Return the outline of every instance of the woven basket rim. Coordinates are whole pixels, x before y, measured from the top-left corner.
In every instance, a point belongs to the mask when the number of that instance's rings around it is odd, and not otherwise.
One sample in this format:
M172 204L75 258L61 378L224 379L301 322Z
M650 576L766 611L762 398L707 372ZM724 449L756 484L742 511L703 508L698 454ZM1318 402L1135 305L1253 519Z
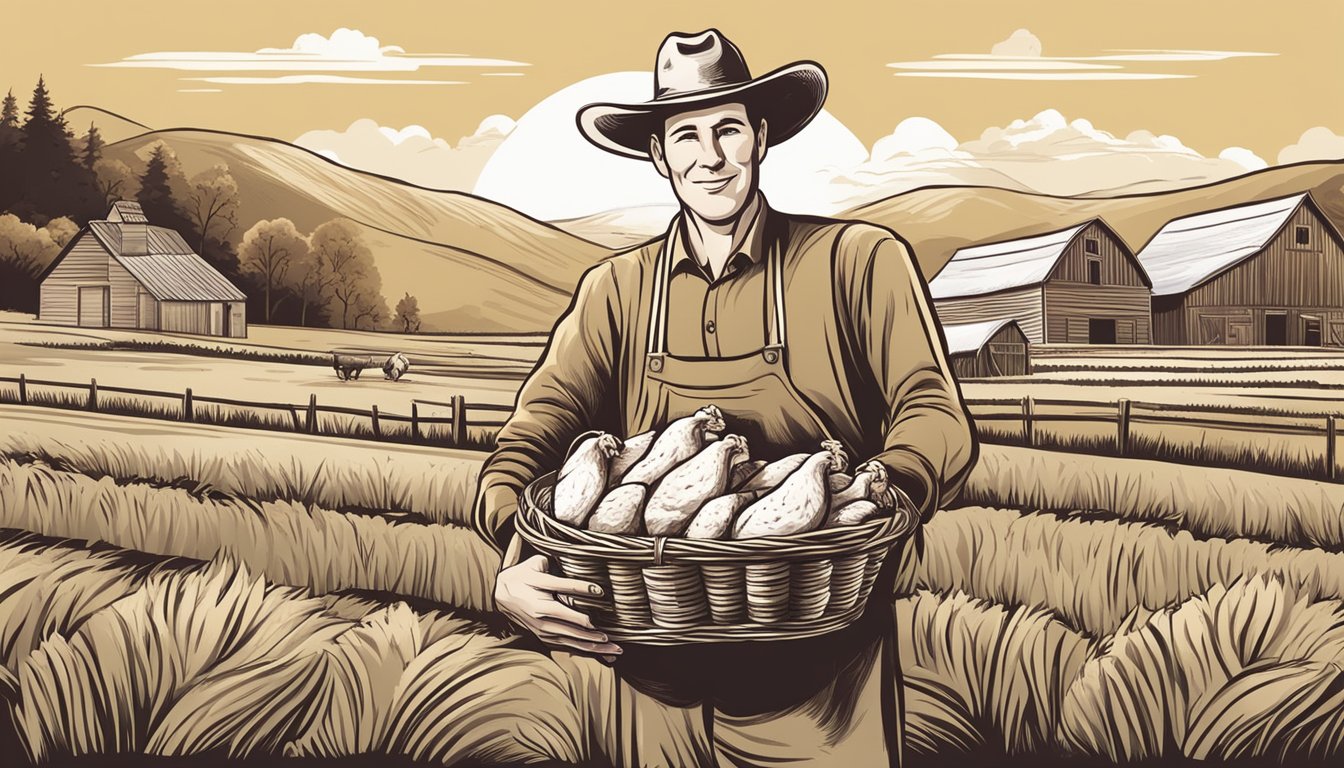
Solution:
M555 472L549 472L536 478L524 488L516 522L518 531L529 543L557 554L590 556L611 560L653 564L669 560L708 562L724 560L793 560L843 556L886 546L899 538L895 515L885 515L878 519L853 526L822 528L802 533L741 539L708 539L612 534L581 529L561 522L546 514L535 498L539 490L554 481Z

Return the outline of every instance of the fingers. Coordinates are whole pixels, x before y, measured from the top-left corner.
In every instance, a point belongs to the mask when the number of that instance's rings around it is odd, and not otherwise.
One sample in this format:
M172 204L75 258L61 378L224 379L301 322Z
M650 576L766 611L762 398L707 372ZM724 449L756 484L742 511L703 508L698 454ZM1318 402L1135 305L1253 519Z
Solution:
M609 640L606 634L599 630L587 628L554 619L539 619L534 622L534 632L543 639L552 638L561 638L567 641L582 641L597 644L608 644Z
M547 618L554 619L590 629L594 628L590 616L558 602L548 602L540 605L534 611L536 618Z
M556 593L581 596L599 596L603 594L602 587L591 582L559 576L548 573L541 573L532 579L531 584L536 588Z
M598 642L576 639L563 635L539 635L540 639L553 646L566 648L605 657L615 657L622 653L622 648L610 642Z

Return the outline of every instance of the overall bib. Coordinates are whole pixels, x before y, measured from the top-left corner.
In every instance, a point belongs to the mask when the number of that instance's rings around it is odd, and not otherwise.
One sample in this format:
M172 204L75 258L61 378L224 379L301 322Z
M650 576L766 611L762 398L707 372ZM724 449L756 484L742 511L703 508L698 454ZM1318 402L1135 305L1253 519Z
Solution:
M664 647L626 645L614 668L617 677L610 759L617 765L685 765L746 766L783 765L900 766L903 741L903 717L891 596L891 578L879 577L864 615L844 629L813 638L764 642L733 642ZM664 425L711 402L721 407L728 421L728 430L747 437L752 457L770 459L798 452L816 452L829 430L789 379L781 250L775 239L766 259L766 346L752 354L726 358L687 358L666 352L667 289L672 260L665 246L654 275L653 308L643 369L645 391L631 413L632 434ZM891 575L902 551L893 550L883 571Z

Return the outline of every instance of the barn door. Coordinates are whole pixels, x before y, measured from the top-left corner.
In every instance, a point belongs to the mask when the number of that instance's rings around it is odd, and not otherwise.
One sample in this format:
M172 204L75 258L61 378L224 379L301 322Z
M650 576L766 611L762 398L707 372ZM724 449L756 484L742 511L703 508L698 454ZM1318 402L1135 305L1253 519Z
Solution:
M989 349L991 362L997 375L1017 376L1026 374L1026 345L1019 342L990 342Z
M1330 324L1330 334L1328 344L1331 346L1339 346L1344 347L1344 320L1333 320Z
M78 290L78 325L84 327L109 327L110 321L109 286L80 286Z
M1230 323L1229 328L1228 344L1233 345L1247 346L1252 344L1252 324L1248 321L1239 322L1235 321Z
M1121 319L1116 321L1116 342L1120 344L1131 344L1135 343L1135 321L1132 319Z

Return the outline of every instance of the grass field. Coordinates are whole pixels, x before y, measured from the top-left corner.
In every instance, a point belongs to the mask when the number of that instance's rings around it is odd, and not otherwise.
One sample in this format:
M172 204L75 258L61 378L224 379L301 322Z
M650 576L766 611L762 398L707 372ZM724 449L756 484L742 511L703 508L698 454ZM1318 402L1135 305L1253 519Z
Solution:
M588 700L605 667L561 665L488 630L488 593L495 555L463 527L480 455L9 406L1 407L0 538L0 686L14 710L18 742L34 757L105 753L279 755L333 758L371 752L437 762L607 761L601 702ZM994 762L1052 756L1108 762L1164 757L1321 759L1340 752L1339 692L1344 684L1344 557L1339 550L1338 486L1296 480L1265 488L1266 476L1223 470L1179 471L1159 462L1095 458L986 445L961 501L928 521L924 559L907 563L894 604L900 630L910 749L932 760L957 752ZM110 542L92 556L76 540ZM100 716L110 710L136 714L127 722Z

